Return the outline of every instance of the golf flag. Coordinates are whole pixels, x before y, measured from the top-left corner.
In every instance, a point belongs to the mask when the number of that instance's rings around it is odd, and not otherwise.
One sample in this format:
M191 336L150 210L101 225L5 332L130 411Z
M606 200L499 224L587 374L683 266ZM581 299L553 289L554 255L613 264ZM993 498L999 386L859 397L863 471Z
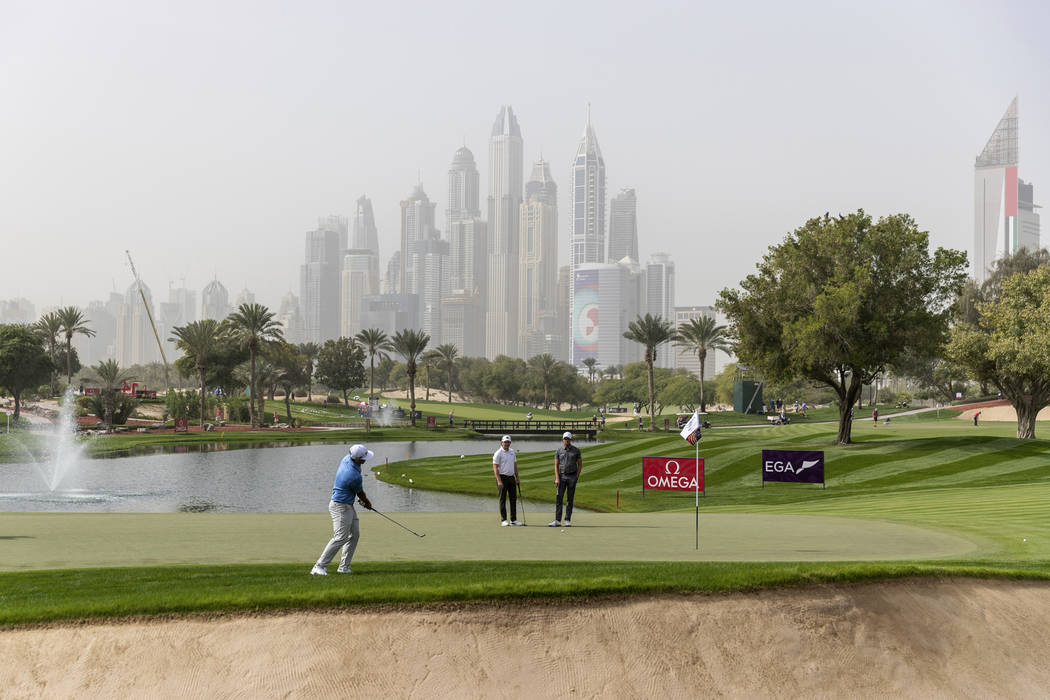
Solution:
M700 436L700 421L697 409L680 433L682 437L692 445L695 445Z

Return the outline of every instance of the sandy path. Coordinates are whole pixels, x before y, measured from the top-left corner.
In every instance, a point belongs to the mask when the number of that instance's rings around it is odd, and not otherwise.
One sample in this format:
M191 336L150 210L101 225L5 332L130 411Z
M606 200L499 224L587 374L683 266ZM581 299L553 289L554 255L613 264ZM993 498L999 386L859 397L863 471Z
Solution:
M875 584L715 596L672 596L587 603L532 604L383 612L359 611L21 630L0 633L0 684L6 697L446 697L869 697L893 694L908 697L1036 697L1050 688L1050 585L1018 582L942 581Z

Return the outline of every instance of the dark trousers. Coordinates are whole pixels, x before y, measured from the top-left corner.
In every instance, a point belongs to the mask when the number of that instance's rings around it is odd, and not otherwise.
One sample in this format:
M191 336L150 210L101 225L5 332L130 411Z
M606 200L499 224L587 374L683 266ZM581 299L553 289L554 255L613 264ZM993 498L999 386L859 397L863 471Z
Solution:
M517 491L516 482L513 476L501 476L504 485L499 490L499 504L501 520L507 520L506 500L509 494L511 521L516 521L516 511Z
M557 494L555 520L560 522L562 518L563 497L567 497L567 501L565 509L565 520L571 521L573 506L574 496L577 483L577 474L567 475L562 474L558 485Z

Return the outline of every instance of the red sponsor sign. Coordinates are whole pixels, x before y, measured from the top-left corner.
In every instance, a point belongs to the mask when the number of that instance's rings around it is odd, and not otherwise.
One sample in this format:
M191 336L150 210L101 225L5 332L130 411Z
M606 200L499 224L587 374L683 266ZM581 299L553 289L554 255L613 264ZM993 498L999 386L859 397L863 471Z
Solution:
M185 418L176 418L174 422L174 431L177 433L181 433L188 432L188 420Z
M83 391L84 395L96 395L100 394L100 388L96 387L85 387Z
M692 458L643 457L643 490L667 490L692 492L696 491L705 492L704 475L704 460Z

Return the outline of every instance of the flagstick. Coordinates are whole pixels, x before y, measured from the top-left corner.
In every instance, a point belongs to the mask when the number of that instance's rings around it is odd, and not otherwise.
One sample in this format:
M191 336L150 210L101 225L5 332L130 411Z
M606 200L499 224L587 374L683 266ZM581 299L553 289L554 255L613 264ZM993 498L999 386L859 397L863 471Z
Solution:
M695 440L696 454L696 465L695 498L696 520L695 531L696 529L696 549L698 552L699 546L699 477L700 473L699 462L699 439Z

